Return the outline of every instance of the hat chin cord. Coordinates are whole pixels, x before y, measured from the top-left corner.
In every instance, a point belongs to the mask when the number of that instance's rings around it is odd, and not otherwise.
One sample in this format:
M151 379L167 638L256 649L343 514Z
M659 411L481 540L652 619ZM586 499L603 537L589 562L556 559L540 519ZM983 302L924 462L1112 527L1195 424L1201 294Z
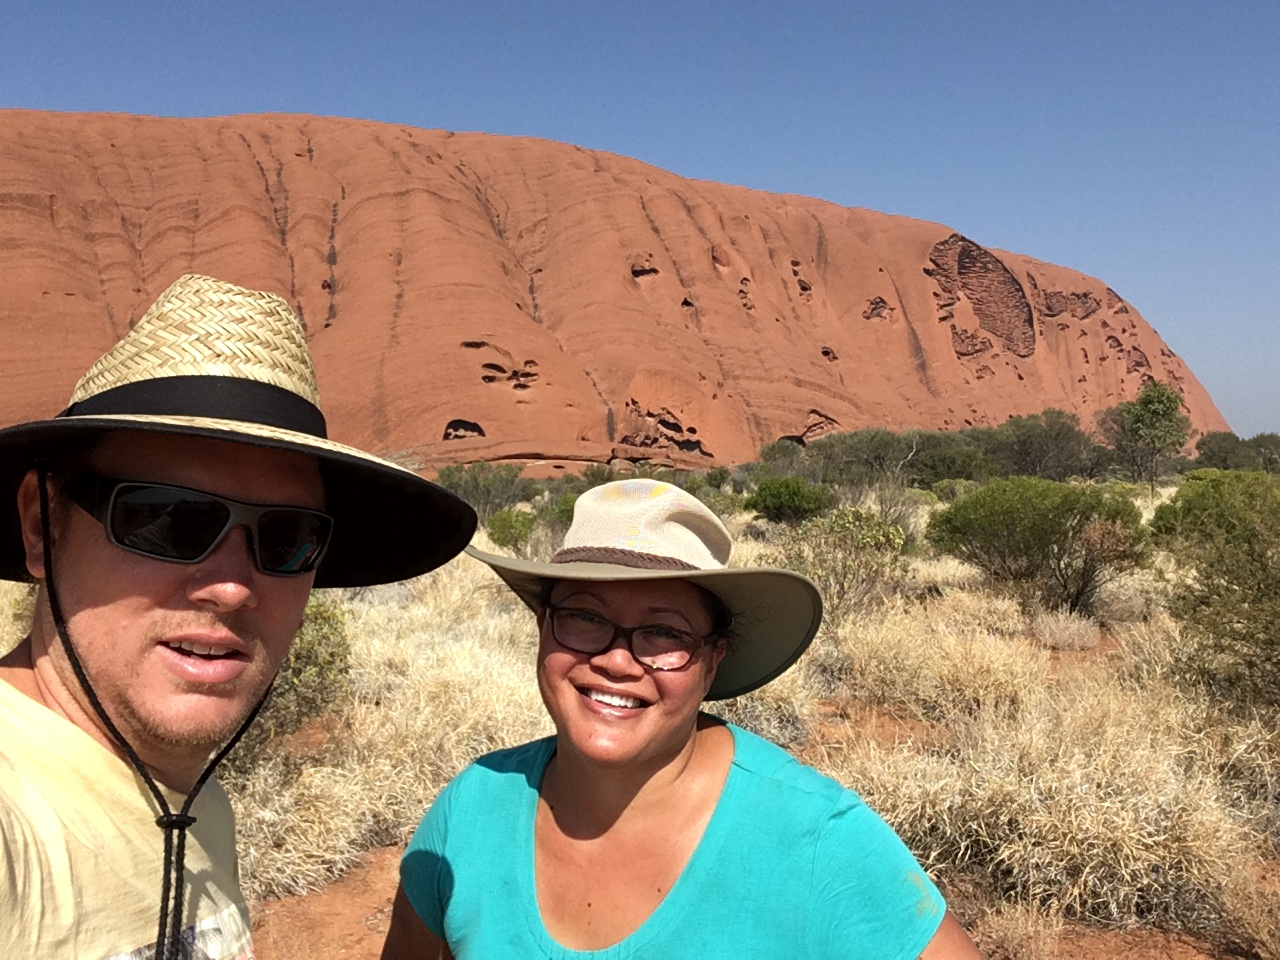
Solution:
M51 544L52 539L46 469L40 465L38 472L44 576L51 614L59 640L80 686L98 718L145 784L161 812L155 822L164 832L164 872L162 882L158 932L154 954L155 960L177 960L181 955L182 921L185 886L185 846L187 829L197 821L189 812L197 796L216 768L246 732L271 694L270 686L229 741L208 764L195 783L178 812L174 813L151 773L105 711L70 640L66 622L54 583Z

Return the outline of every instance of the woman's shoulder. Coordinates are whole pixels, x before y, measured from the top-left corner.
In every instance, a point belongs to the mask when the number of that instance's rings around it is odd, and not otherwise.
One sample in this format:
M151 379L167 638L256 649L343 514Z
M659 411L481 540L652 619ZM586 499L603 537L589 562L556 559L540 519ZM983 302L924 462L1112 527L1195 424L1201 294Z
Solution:
M555 746L555 737L547 737L494 751L479 757L460 772L448 786L454 790L467 789L474 785L483 789L492 789L500 780L518 784L521 777L526 784L536 789Z
M733 766L739 773L740 778L753 781L759 786L788 799L783 802L805 801L827 809L833 806L863 806L862 801L856 792L798 760L784 749L770 741L734 724L727 724L734 737L734 753Z

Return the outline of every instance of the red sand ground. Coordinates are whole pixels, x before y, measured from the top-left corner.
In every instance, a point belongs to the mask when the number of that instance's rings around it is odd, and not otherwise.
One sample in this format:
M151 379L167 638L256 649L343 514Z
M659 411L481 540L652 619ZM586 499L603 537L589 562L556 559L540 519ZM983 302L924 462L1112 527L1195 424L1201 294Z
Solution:
M482 459L537 460L543 473L574 462L648 458L700 467L751 460L765 442L869 426L962 428L1056 407L1076 412L1088 428L1096 411L1132 397L1147 376L1177 385L1197 430L1226 430L1226 423L1196 378L1131 305L1102 281L1017 254L988 250L941 225L813 200L682 178L628 158L542 141L301 116L247 116L193 120L0 110L0 249L4 249L5 293L0 303L0 424L49 415L64 407L75 380L179 274L193 270L287 296L307 324L332 435L421 466Z

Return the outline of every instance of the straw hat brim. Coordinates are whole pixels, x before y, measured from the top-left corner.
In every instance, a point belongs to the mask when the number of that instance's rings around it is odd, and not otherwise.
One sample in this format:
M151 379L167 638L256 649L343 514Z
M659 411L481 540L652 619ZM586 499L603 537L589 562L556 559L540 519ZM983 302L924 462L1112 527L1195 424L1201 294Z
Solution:
M769 568L729 568L705 570L646 569L606 563L547 563L510 558L467 547L465 553L489 566L533 612L539 611L544 585L548 580L599 581L680 579L690 581L718 596L734 614L733 639L705 699L716 700L739 696L767 684L794 664L814 639L822 619L822 601L818 588L808 579L791 571Z
M41 458L57 456L70 443L120 431L196 436L294 452L314 457L319 462L325 490L326 510L334 519L334 535L315 578L315 587L353 587L393 582L420 575L452 559L468 543L476 527L476 514L464 501L405 468L340 443L293 431L252 422L201 417L146 415L111 415L60 418L17 425L0 431L0 502L10 505L0 512L0 579L30 581L25 565L24 550L15 505L17 489L27 471Z

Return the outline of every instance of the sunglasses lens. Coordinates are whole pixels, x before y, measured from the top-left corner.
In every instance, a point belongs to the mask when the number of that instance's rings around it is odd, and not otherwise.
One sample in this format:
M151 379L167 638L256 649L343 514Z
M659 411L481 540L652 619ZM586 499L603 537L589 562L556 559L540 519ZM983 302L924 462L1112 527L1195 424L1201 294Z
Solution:
M214 544L229 522L230 510L221 502L171 488L139 485L131 486L122 485L117 491L110 517L111 533L117 542L131 549L159 558L189 562L198 559Z
M278 574L304 573L313 569L329 539L332 521L326 516L308 511L292 509L275 509L262 512L257 527L257 547L263 572Z

